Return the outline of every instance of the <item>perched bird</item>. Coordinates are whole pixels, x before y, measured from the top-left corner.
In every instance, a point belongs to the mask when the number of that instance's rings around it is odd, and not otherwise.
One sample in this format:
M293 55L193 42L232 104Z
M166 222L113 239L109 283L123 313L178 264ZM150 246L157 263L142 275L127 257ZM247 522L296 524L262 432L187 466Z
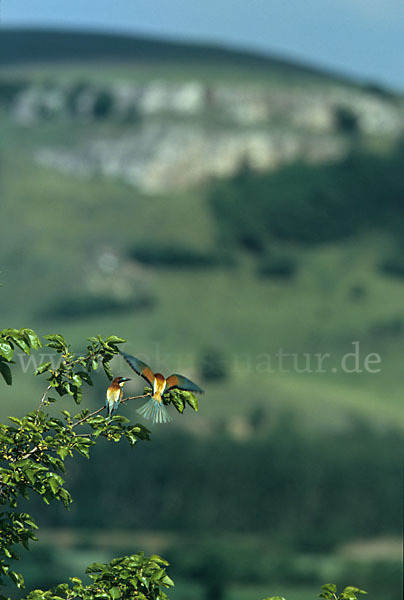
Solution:
M119 351L132 369L146 380L152 388L152 397L136 411L147 419L151 419L153 423L165 423L172 420L166 408L163 403L163 395L170 390L176 388L181 390L199 393L203 393L202 389L194 383L185 377L177 374L173 374L166 378L160 373L154 373L148 365L133 356L121 351Z
M109 386L107 390L106 397L106 405L107 413L108 417L112 417L118 406L123 396L123 385L131 379L123 377L116 377Z

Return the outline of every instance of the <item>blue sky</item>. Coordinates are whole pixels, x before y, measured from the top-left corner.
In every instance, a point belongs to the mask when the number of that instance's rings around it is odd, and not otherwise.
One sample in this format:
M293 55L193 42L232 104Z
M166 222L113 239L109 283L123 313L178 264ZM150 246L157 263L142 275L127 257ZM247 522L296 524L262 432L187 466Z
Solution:
M50 26L100 29L191 40L211 41L265 51L358 76L362 79L376 81L404 90L404 0L1 0L1 27L21 25Z

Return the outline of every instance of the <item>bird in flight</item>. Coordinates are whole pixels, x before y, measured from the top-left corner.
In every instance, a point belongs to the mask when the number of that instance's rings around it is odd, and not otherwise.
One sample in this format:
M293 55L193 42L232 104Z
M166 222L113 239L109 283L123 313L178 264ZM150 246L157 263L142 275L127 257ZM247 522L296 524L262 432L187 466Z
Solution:
M197 385L185 377L177 374L173 374L166 378L160 373L154 373L148 365L135 357L120 350L121 354L132 369L146 380L152 388L152 397L136 411L146 418L152 420L153 424L158 423L165 423L171 421L172 419L163 403L163 395L171 389L176 389L197 393L203 393L203 390Z
M107 413L108 417L112 417L118 406L123 396L123 385L131 379L123 377L116 377L109 386L107 390L106 397L106 405Z

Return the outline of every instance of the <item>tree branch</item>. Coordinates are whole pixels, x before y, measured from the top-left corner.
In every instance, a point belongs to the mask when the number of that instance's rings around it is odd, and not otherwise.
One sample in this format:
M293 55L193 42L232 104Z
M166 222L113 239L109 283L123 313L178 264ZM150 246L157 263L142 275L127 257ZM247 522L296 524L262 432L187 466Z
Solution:
M101 412L105 409L105 406L103 406L98 409L87 415L78 421L73 424L72 423L72 428L73 428L82 423L83 423L91 417Z
M90 418L98 414L104 410L106 406L102 406L96 410L86 415L86 416L72 424L72 429L85 422ZM149 392L148 394L144 394L136 396L124 398L118 403L122 404L130 400L146 398L146 397L150 396ZM28 452L22 456L22 460L28 458L38 450L38 446L37 445ZM42 397L41 402L38 408L37 415L39 415L39 411L45 399L48 392L52 386L48 386L47 390L44 393Z
M146 393L148 394L137 395L139 396L128 397L121 400L119 404L124 403L130 400L146 398L146 397L150 396L150 393Z
M73 424L72 427L73 428L83 423L89 419L89 418L98 414L104 410L106 406L103 406L98 409L87 415L78 421ZM120 400L119 404L123 404L129 400L145 398L151 394L144 394L142 395L136 396L124 398L125 399Z

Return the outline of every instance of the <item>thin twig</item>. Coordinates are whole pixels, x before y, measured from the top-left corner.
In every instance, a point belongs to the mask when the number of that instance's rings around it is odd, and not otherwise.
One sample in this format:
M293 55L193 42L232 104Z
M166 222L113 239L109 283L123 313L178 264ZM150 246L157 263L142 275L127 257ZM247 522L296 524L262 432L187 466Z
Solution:
M86 421L91 417L96 415L104 410L105 406L100 407L100 408L93 412L88 414L84 417L78 421L73 424L72 427L73 428L80 424L85 422ZM137 396L124 398L118 403L124 403L129 400L145 398L150 394L145 394Z
M120 399L120 404L123 403L124 403L130 400L146 398L147 397L151 395L148 392L147 394L143 394L138 396L128 397L121 400Z
M101 407L95 411L86 415L86 416L81 419L73 424L72 427L73 428L89 419L91 417L101 412L105 409L105 406L103 406Z
M48 386L44 392L37 410L36 412L35 423L36 425L39 417L40 408L41 409L45 401L47 395L50 390L51 390L52 386L50 385L48 385Z
M48 385L42 396L40 403L36 412L36 415L34 423L37 424L39 417L40 410L44 403L47 395L50 390L52 389L52 385ZM36 445L27 453L22 456L22 460L24 460L28 458L38 450L38 446ZM15 461L11 461L9 462L13 462Z

